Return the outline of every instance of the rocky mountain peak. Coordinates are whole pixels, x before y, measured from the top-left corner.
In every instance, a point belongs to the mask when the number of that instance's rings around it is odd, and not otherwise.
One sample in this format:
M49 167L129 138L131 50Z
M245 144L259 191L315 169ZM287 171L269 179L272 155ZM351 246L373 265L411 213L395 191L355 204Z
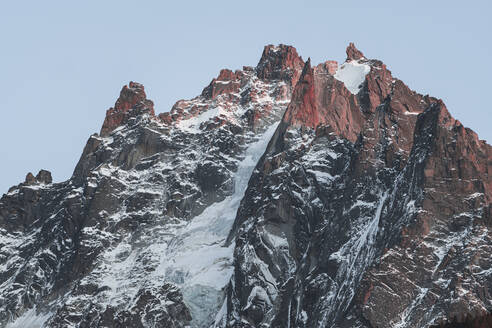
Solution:
M241 83L241 79L244 75L243 71L239 70L233 71L229 69L222 69L219 74L218 77L213 79L208 86L204 88L202 92L202 96L208 99L215 99L219 95L224 94L233 93L238 91Z
M114 109L121 111L127 111L132 108L137 103L146 99L146 95L144 87L142 84L136 82L130 81L128 85L123 86L122 91L121 89L120 95L115 104Z
M302 57L298 55L297 50L291 46L281 44L277 46L271 45L265 46L260 60L256 68L257 75L261 79L273 79L289 81L293 85L295 85L304 64Z
M40 183L47 184L48 184L52 183L52 179L51 172L41 169L35 177L30 171L26 176L24 184L27 185L32 185Z
M36 183L36 179L32 173L30 172L28 172L26 176L25 181L24 183L28 185L31 185Z
M114 107L107 110L104 122L100 132L101 136L105 136L122 124L124 124L129 117L144 113L148 113L154 116L154 105L152 101L147 99L143 84L131 81L130 81L128 85L123 86L118 99L117 99Z
M442 100L418 94L392 75L381 61L367 58L350 43L344 64L328 61L313 66L310 58L304 63L293 47L266 45L257 68L223 69L196 98L178 101L170 111L156 117L142 85L133 81L123 87L114 107L109 109L100 135L91 135L70 180L54 184L48 170L29 175L0 199L0 327L168 327L183 328L324 327L379 328L452 327L490 327L492 272L492 203L492 148L451 116Z
M485 250L491 248L490 218L491 214L491 147L451 116L441 100L416 93L394 77L381 61L366 58L351 43L347 49L347 60L331 75L324 64L312 67L309 59L302 72L282 121L252 177L235 222L236 268L228 302L230 315L223 322L247 322L246 327L270 326L277 327L406 327L428 327L440 323L466 327L458 324L474 321L486 326L491 308L480 290L489 288L492 277L490 259Z
M364 58L366 58L365 57L362 52L358 49L356 47L353 42L350 42L346 49L347 59L346 58L347 61L354 60L358 60Z
M358 97L348 90L349 86L343 80L351 82L356 78L360 79L360 83L364 83L366 72L356 72L347 78L340 77L339 70L344 71L350 70L342 65L339 69L336 61L328 61L313 67L312 67L309 59L305 65L301 75L292 95L292 100L288 107L284 116L283 120L288 126L315 129L319 126L329 126L338 135L342 135L352 141L356 140L360 132L363 121L362 113L360 109Z
M235 80L239 78L243 75L241 70L236 70L234 73L232 70L228 69L222 69L219 74L216 80L219 81L223 81L223 82Z
M299 126L316 127L320 122L319 112L317 110L314 83L314 71L311 65L311 59L308 57L293 93L292 100L288 107L284 116L283 121L292 126Z
M253 72L256 72L256 76L260 79L270 81L278 80L286 82L291 86L295 85L304 63L294 47L281 44L277 46L271 45L266 45L256 69L246 66L241 70L233 71L229 69L222 69L217 78L214 78L211 82L202 92L202 96L208 99L214 99L219 95L235 93L247 82L243 78ZM168 120L167 116L163 115L164 120ZM177 104L179 109L180 104Z
M52 176L50 171L45 170L41 169L36 176L36 180L42 183L48 184L52 183Z
M34 186L42 184L44 185L48 185L52 183L52 179L51 172L43 169L42 170L41 169L35 177L32 172L28 172L26 175L24 182L17 185L15 185L9 188L8 192L10 193L11 192L19 189L26 186Z
M290 100L293 89L303 68L304 63L294 47L283 45L274 46L269 44L264 50L257 67L243 66L242 70L222 69L219 73L202 92L200 96L190 100L178 100L170 111L158 115L160 121L170 125L193 125L192 117L204 128L212 128L220 126L229 121L246 118L249 128L256 128L259 119L271 115L273 103L281 104L284 109ZM221 107L220 114L214 118L214 123L201 122L200 116L207 117L209 110L214 107ZM245 112L241 108L249 104L250 109Z

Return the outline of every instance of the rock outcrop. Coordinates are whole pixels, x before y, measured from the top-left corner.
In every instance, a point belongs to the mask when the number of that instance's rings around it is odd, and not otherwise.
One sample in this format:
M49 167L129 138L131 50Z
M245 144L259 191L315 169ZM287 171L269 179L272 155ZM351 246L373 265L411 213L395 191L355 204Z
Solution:
M355 44L351 42L348 46L346 50L347 57L347 61L350 60L359 60L365 58L363 54L360 50L356 48Z
M100 132L101 136L106 136L116 128L126 123L130 117L132 117L147 113L153 116L155 115L152 101L147 99L146 96L143 85L135 82L130 82L128 86L126 85L121 89L120 96L117 100L114 107L107 110L104 122Z

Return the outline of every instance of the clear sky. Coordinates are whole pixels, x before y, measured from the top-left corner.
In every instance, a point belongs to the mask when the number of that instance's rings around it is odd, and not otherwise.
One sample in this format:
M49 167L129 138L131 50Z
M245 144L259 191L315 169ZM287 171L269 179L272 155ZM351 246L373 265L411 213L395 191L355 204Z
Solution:
M294 45L303 58L311 57L314 64L329 59L344 61L347 43L353 41L366 57L382 59L394 74L416 91L443 99L451 113L465 125L475 130L483 140L492 141L490 102L492 67L492 25L490 1L267 1L104 1L1 1L0 13L0 196L10 186L21 182L29 170L35 174L42 168L50 170L56 182L70 177L90 134L99 131L107 109L113 105L122 86L132 80L144 84L149 98L154 101L156 112L168 111L176 100L195 97L222 68L238 69L245 65L256 66L264 45L281 43Z

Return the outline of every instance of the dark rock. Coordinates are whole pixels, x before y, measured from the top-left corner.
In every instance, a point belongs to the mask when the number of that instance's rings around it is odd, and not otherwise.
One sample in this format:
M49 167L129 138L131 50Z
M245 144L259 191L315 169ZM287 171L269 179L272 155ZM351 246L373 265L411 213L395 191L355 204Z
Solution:
M36 180L41 183L48 184L52 183L52 179L51 172L50 172L46 170L40 170L36 176Z
M304 61L302 59L297 53L296 48L282 44L278 46L270 45L265 46L262 56L256 68L256 71L259 78L269 80L273 79L291 81L293 86L296 84L301 70L304 65Z

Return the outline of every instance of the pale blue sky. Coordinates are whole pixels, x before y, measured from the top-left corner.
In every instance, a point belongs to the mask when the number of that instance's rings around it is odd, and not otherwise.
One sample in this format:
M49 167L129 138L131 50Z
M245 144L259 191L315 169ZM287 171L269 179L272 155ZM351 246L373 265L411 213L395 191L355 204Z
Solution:
M29 170L35 174L42 168L50 170L56 182L69 178L89 135L99 131L107 108L113 105L122 86L132 80L143 83L158 112L168 111L176 100L196 96L222 68L238 69L245 65L256 65L264 45L282 43L294 45L305 60L309 55L314 63L330 59L344 61L346 44L352 40L368 57L382 59L394 74L416 91L443 99L454 116L477 132L482 139L492 140L489 100L490 96L492 8L488 1L404 1L308 1L178 1L174 3L158 1L3 1L0 7L0 195L9 187L22 181Z

